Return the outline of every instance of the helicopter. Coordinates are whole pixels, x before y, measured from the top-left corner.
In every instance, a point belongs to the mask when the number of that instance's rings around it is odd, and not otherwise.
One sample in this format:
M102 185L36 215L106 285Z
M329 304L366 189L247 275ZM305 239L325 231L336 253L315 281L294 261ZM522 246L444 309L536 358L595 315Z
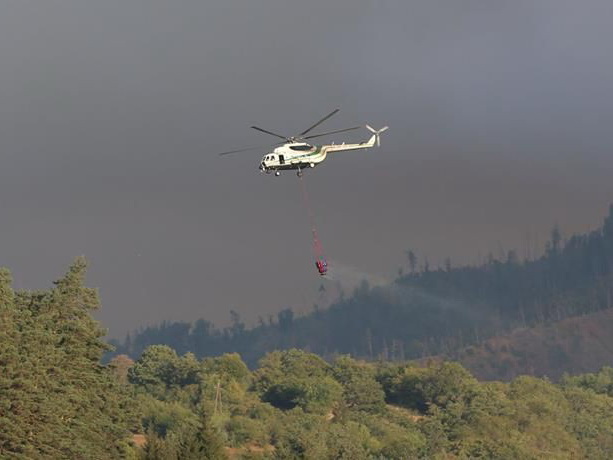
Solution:
M251 126L252 129L283 139L283 141L275 144L259 147L250 147L242 149L223 152L218 155L222 156L251 150L268 148L280 145L262 157L259 166L260 171L267 174L274 173L278 178L283 170L296 170L298 177L302 177L303 169L313 168L323 162L329 153L370 148L375 146L380 146L380 134L387 130L388 126L376 130L368 125L364 126L373 134L368 140L360 143L350 143L319 145L315 145L305 142L310 139L353 130L359 129L363 126L359 126L312 135L306 135L322 123L337 113L341 109L337 108L308 128L297 135L289 137L255 126Z

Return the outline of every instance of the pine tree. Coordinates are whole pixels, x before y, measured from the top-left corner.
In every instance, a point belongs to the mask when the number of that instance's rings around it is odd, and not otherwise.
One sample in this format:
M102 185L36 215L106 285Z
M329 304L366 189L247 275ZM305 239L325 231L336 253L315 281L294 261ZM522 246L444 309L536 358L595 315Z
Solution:
M56 282L54 287L48 291L19 293L11 297L10 280L6 272L0 272L0 305L7 338L0 351L4 365L0 385L0 456L19 455L30 457L59 458L117 458L127 447L128 428L135 424L129 399L109 368L101 365L99 361L107 347L101 339L104 333L90 315L89 311L98 307L97 292L84 286L86 264L84 258L78 258L70 268L65 277Z

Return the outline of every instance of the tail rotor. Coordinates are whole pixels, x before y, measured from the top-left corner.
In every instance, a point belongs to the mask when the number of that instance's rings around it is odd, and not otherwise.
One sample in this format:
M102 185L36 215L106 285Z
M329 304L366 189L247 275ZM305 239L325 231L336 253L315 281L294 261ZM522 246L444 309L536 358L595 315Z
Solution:
M376 130L369 125L367 123L366 127L375 137L377 147L381 146L380 145L380 134L387 130L389 128L388 126L384 126L384 127L378 130Z

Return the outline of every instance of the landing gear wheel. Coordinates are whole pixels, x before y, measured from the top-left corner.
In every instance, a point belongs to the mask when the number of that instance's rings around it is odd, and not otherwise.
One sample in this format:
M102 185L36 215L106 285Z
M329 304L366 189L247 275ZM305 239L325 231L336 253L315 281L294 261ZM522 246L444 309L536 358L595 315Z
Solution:
M309 167L310 165L310 168L314 168L315 167L315 163L310 163Z
M303 174L301 170L299 169L297 172L297 176L300 177L302 177Z
M281 175L280 171L275 171L275 176L278 177Z

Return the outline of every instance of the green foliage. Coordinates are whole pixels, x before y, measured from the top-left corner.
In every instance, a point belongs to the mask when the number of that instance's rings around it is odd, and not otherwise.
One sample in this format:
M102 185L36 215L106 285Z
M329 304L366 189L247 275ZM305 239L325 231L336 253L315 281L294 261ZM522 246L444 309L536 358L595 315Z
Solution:
M340 356L331 365L314 355L297 349L267 354L261 361L261 367L251 374L242 367L239 356L229 356L203 361L201 407L216 408L216 414L211 419L214 438L232 447L241 458L278 458L287 459L310 458L324 459L425 458L507 458L512 459L565 458L610 458L613 454L613 399L604 392L598 395L586 382L606 382L607 369L600 378L567 378L562 386L534 377L521 377L510 383L480 383L461 365L449 362L432 363L424 367L390 364L374 364L357 361L347 356ZM168 387L163 395L152 395L143 423L152 429L151 449L173 449L165 455L183 455L190 459L199 444L191 435L198 426L197 409L174 398L173 388ZM224 406L211 404L210 388L220 388Z
M278 382L272 383L262 395L262 400L269 403L278 408L283 409L291 409L298 406L307 412L320 413L324 413L334 409L342 398L343 389L341 385L330 377L325 377L317 379L312 377L302 379L292 376L283 378Z
M48 291L14 293L10 287L10 274L5 270L0 271L0 315L3 333L0 338L0 457L53 458L115 458L129 454L128 430L138 425L127 388L119 382L109 367L100 365L99 361L107 347L101 338L105 333L92 318L89 312L98 308L97 291L84 286L86 261L78 257L63 278L55 282L55 286Z
M384 409L385 403L385 395L382 387L375 377L375 371L374 367L365 363L357 361L348 356L341 356L334 361L333 372L335 379L343 386L343 400L347 408L375 412L380 412Z
M366 427L355 422L351 421L345 424L332 424L326 432L327 458L353 460L366 459L369 457L369 453L376 444Z
M149 396L142 396L139 401L142 414L142 425L148 432L153 432L159 436L164 437L171 431L180 431L186 427L195 427L198 423L198 417L194 412L180 403L163 401L158 400Z
M262 358L258 369L251 373L238 353L199 360L185 341L181 346L182 357L170 346L151 344L133 364L128 357L116 357L108 367L99 363L106 346L100 339L104 333L89 314L98 306L96 292L83 286L85 263L79 258L64 277L46 292L13 292L9 272L0 269L0 318L3 334L0 339L0 458L134 458L135 452L143 459L225 459L227 447L233 447L233 455L243 458L381 459L386 458L613 458L613 369L604 367L599 373L565 377L559 385L533 377L520 377L509 383L480 383L458 363L438 362L423 366L389 363L372 364L341 355L331 364L314 354L296 349L272 352ZM146 429L147 441L143 449L129 446L129 431L142 429ZM551 263L562 263L566 249L557 238L547 254ZM374 293L364 285L356 296L393 303L386 292ZM297 332L298 320L285 313L284 330ZM236 341L246 332L236 316L231 337ZM392 340L384 342L388 350L397 349L398 344ZM374 340L375 331L364 335L365 341ZM207 323L199 323L200 329L207 330Z
M613 412L613 398L600 394L594 394L591 390L569 387L564 390L565 396L570 405L570 409L573 415L568 419L567 424L569 428L581 444L582 450L586 458L613 458L613 429L611 420Z
M147 432L147 442L141 452L141 457L145 460L215 460L226 458L222 440L217 430L212 427L209 419L204 413L200 413L194 421L193 414L189 417L190 423L183 423L179 420L173 427L162 434L152 426Z
M183 386L199 383L199 378L200 364L192 353L187 353L182 357L178 357L175 351L165 345L153 345L146 349L141 356L128 371L128 377L130 382L137 385L151 388L155 388L159 391L172 386Z
M109 363L109 367L119 382L123 384L129 384L128 375L129 369L134 365L134 361L126 355L116 355Z
M416 458L425 449L427 442L422 430L420 426L412 419L404 414L398 414L395 409L384 413L375 415L362 412L357 412L350 415L351 419L367 427L371 435L370 450L379 453L385 458Z
M281 351L274 351L264 356L260 361L260 366L255 375L255 387L261 391L266 390L268 385L272 382L280 379L287 375L291 375L297 378L319 378L331 375L331 366L317 355L296 349Z
M424 413L434 408L445 409L448 415L454 414L458 417L466 417L473 401L479 393L479 384L470 373L460 365L456 363L445 362L431 367L421 368L411 366L382 368L379 378L387 395L388 401Z
M342 398L343 388L332 376L332 367L318 356L299 350L293 349L288 351L272 352L261 359L261 367L254 373L254 389L260 393L263 401L267 402L278 408L287 410L295 407L299 407L308 412L324 413L337 407Z
M563 377L562 382L564 386L585 388L593 391L599 394L605 394L609 396L613 396L613 367L604 366L598 373L589 373L576 376L569 376L567 375Z
M465 369L458 363L446 362L429 369L430 372L425 374L423 379L418 384L418 390L422 395L427 404L433 404L441 408L448 408L453 404L459 403L464 404L470 404L475 398L479 391L479 385L476 379Z
M226 423L224 428L228 434L229 444L235 447L239 447L247 444L254 443L258 445L266 445L269 441L269 435L265 424L258 420L243 416L238 415L229 419Z
M147 441L141 452L140 457L144 460L172 460L177 458L175 446L161 437L153 430L148 430L146 433Z
M300 411L289 411L273 429L273 444L275 448L276 458L290 459L297 458L337 459L365 459L377 451L379 444L371 435L369 431L364 425L351 421L344 423L326 423L318 416L305 414Z
M251 381L251 374L248 368L238 353L229 353L218 357L208 358L203 361L202 365L203 373L207 376L216 376L227 382L228 381L233 380L245 386L249 385Z
M327 448L325 441L325 426L322 422L322 417L311 414L305 414L302 410L298 409L280 415L276 421L271 427L271 436L272 444L275 448L275 457L281 459L314 458L326 458Z

